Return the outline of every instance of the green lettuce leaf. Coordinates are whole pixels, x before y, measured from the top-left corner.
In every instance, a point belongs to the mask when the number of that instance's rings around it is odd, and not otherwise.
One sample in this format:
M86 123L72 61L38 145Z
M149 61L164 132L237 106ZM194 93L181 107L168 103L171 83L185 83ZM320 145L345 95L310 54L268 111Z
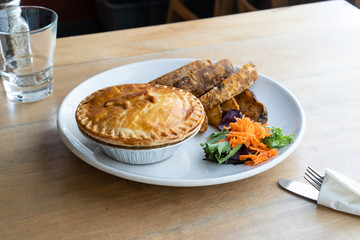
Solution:
M243 145L239 145L234 148L234 149L230 146L228 141L224 141L220 142L218 141L225 139L226 135L229 131L225 131L213 133L208 137L207 136L206 141L205 143L201 143L201 146L204 147L205 151L208 155L209 160L210 159L215 159L217 160L217 164L220 164L224 162L233 156L242 146Z
M272 135L263 139L262 142L268 146L266 147L272 148L276 148L278 149L283 147L293 142L294 142L294 135L283 135L282 131L284 131L280 128L278 128L272 127L270 133L271 131Z

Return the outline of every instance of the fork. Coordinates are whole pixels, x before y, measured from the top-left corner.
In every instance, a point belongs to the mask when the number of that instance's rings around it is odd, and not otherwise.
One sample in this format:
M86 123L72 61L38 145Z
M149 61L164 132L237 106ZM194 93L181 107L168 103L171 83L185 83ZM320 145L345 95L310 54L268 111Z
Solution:
M315 188L319 191L320 191L324 178L324 176L320 175L317 171L310 167L308 167L305 172L304 178Z

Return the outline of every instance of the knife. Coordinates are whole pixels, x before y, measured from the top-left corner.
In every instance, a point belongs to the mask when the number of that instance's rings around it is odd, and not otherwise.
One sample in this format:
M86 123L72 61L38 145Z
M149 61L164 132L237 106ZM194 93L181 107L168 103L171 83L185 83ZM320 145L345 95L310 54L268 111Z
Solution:
M317 202L318 197L319 193L315 188L309 185L289 179L282 178L280 179L279 180L279 185L285 189L289 191Z

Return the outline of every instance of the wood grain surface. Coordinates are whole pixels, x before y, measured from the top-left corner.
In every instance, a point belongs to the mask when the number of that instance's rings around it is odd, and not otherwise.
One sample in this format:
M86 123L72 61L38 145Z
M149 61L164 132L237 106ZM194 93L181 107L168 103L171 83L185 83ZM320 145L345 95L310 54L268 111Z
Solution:
M330 1L164 25L57 39L53 94L44 100L33 103L18 103L7 100L2 86L0 90L0 239L205 239L360 239L359 217L334 211L284 191L276 184L279 178L284 177L305 182L302 177L305 169L309 165L322 171L326 168L332 168L360 182L360 166L358 157L360 153L360 129L357 121L360 117L360 10L344 1ZM75 87L92 76L115 67L135 62L162 58L203 58L215 60L229 57L237 66L252 61L257 67L258 71L276 80L290 90L301 102L306 114L306 131L303 139L296 151L283 162L270 170L244 180L214 186L186 188L156 186L130 181L107 174L87 164L73 154L65 145L58 134L56 122L58 109L65 96Z

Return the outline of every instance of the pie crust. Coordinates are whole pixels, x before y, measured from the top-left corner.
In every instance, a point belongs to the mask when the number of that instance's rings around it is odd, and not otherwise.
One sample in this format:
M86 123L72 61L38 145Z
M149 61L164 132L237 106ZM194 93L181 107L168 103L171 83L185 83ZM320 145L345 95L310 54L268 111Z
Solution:
M202 104L199 99L187 91L176 88L159 85L141 84L125 84L110 87L99 90L86 97L78 106L76 112L76 120L79 128L84 135L102 143L114 145L120 147L134 147L139 148L156 147L179 142L194 134L200 128L205 116L205 112Z

